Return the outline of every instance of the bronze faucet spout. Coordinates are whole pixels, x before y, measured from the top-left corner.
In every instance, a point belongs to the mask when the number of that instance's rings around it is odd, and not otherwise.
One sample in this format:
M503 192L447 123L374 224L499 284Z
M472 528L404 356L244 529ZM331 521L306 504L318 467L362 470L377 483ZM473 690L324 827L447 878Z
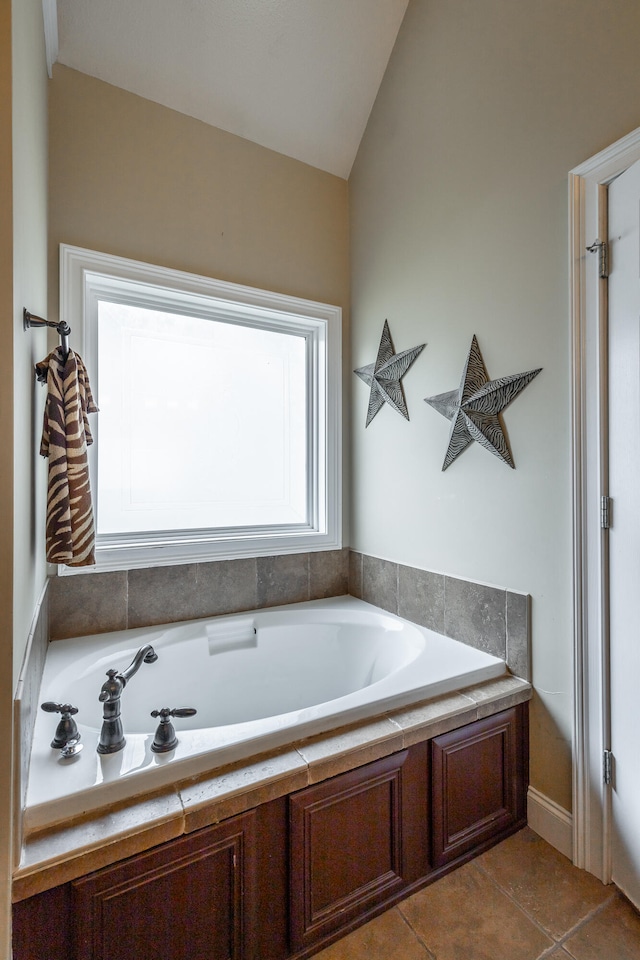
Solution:
M138 650L131 664L122 672L112 669L107 671L108 680L104 681L98 700L103 703L103 721L97 750L98 754L108 754L117 752L123 748L126 741L124 735L120 710L120 701L122 692L127 683L135 674L143 663L153 663L159 658L151 645L147 644Z
M153 663L159 658L151 645L147 644L139 649L130 665L118 675L123 680L125 685L138 670L143 662L148 663Z

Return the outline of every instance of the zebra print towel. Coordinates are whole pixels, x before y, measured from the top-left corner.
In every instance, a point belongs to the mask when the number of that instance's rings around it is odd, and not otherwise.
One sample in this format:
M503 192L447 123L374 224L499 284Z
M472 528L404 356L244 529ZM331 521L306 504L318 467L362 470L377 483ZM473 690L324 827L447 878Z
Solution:
M46 554L48 562L73 566L91 565L95 563L94 548L95 535L87 456L87 445L93 443L87 414L98 412L91 391L85 366L79 356L70 350L65 361L62 351L60 346L35 366L38 380L47 384L48 391L45 408L40 454L49 458L46 530Z

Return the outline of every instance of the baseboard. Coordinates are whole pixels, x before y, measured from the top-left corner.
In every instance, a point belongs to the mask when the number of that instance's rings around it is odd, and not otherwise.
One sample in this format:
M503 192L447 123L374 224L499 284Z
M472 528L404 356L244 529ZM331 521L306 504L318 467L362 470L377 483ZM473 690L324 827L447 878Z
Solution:
M559 851L572 860L573 848L573 832L572 815L562 807L532 787L529 787L527 797L527 815L528 825L540 836Z

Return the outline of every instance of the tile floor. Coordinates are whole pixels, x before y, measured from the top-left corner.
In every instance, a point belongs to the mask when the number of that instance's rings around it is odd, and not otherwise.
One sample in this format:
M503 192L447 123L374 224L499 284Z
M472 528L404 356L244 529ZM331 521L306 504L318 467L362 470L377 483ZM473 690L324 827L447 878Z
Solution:
M537 960L541 958L568 960L640 960L640 915L613 886L604 886L591 875L574 867L569 861L527 827L479 857L427 887L315 956L315 960Z

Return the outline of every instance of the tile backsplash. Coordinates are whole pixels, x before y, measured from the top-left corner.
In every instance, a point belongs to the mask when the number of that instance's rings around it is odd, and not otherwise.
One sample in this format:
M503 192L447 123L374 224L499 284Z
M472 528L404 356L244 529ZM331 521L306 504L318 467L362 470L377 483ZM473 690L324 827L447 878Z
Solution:
M348 549L334 551L286 555L146 568L123 571L51 578L49 591L50 609L49 629L51 640L238 612L283 604L348 594Z
M51 578L49 589L49 631L51 640L83 635L231 613L349 593L397 615L502 658L513 674L530 681L530 599L528 595L427 571L346 550L147 568L126 571Z
M513 674L525 680L531 680L530 653L530 599L528 595L403 565L357 553L351 552L349 564L349 590L351 594L411 621L504 659Z

